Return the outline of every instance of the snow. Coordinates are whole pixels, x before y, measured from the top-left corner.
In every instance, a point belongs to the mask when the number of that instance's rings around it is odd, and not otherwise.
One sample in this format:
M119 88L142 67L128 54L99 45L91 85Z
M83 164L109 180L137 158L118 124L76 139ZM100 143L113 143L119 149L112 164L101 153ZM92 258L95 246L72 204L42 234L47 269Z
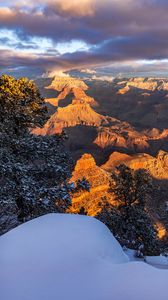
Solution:
M164 269L168 269L168 257L163 255L157 256L146 256L143 258L138 258L136 255L136 250L132 250L132 249L125 248L124 252L128 257L130 261L137 261L146 262L146 263L158 268Z
M159 256L148 256L145 258L146 262L150 264L158 267L162 267L163 269L163 267L168 268L168 257L166 256L161 255Z
M160 270L152 267L143 262L137 262L129 261L128 257L105 225L93 218L79 215L49 214L33 220L21 225L0 237L0 299L3 300L108 300L167 300L168 270Z

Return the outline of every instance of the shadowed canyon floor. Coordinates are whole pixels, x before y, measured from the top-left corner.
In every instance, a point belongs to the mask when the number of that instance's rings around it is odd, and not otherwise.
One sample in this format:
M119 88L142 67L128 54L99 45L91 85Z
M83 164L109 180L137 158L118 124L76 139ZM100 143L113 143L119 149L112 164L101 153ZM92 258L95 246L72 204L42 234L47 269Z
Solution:
M105 82L98 82L94 81L90 83L88 83L90 87L88 91L89 95L95 98L98 104L97 111L102 114L107 114L111 116L115 117L123 121L126 121L142 130L143 129L148 129L157 128L162 130L168 127L168 118L167 114L168 106L168 80L163 78L164 79L148 78L131 78L129 79L115 79L113 83Z

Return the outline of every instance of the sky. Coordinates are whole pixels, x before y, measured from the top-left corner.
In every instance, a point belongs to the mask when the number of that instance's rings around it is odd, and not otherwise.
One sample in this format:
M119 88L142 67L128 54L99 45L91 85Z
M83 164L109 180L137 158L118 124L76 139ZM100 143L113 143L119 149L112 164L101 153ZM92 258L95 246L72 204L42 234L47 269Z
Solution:
M14 0L0 1L0 74L5 73L20 76L28 76L32 77L41 76L51 76L74 70L87 74L93 78L123 75L168 76L168 0L35 0Z

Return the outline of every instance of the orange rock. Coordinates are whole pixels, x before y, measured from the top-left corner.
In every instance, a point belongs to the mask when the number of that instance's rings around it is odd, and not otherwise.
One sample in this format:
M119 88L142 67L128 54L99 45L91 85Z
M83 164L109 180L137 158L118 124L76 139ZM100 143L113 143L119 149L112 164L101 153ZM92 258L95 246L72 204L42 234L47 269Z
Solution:
M84 154L77 162L71 178L70 182L75 182L79 179L83 179L84 176L90 183L91 185L90 191L80 191L72 195L72 205L68 211L72 213L77 213L81 209L79 208L84 207L88 215L94 216L100 211L102 206L108 201L112 204L116 206L116 203L109 192L110 176L108 173L96 165L94 158L89 154Z

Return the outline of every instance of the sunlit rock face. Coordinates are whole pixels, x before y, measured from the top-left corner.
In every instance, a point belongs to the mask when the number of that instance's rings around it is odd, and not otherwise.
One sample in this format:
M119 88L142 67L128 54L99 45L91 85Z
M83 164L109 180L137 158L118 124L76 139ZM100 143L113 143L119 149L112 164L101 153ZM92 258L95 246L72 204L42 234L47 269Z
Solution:
M114 197L109 192L110 174L119 164L123 163L135 170L140 169L147 170L156 182L157 195L155 194L149 204L149 208L152 216L156 221L159 236L164 237L165 230L168 223L165 216L168 185L168 142L167 115L168 102L166 97L168 85L168 81L148 78L136 78L124 80L117 79L111 84L104 83L92 85L88 82L89 88L89 94L94 97L87 96L87 85L80 80L72 78L60 78L55 78L50 87L57 94L55 98L45 100L53 106L55 110L48 121L43 128L36 128L33 132L36 134L51 135L57 133L61 133L64 128L66 130L68 137L65 144L68 150L70 150L76 163L76 165L70 181L74 182L84 177L91 183L91 187L90 191L79 191L72 195L72 207L68 210L72 213L78 213L82 207L88 215L94 216L99 213L105 203L109 202L114 205L119 205L114 201ZM96 106L92 105L95 101L99 104ZM159 121L160 126L157 125Z
M92 104L92 105L96 104L95 100L91 97L87 95L86 95L85 91L89 90L88 89L88 87L85 83L85 82L79 79L74 78L70 77L55 77L51 84L47 87L45 88L47 89L54 90L58 92L60 92L54 101L54 99L46 99L46 102L48 102L55 106L57 106L58 105L60 100L63 100L68 97L72 97L72 99L77 100L81 101L80 102Z
M103 169L109 172L113 170L116 166L122 163L126 164L126 165L135 170L139 169L143 169L148 170L151 175L152 176L156 179L168 179L168 153L164 151L160 150L157 155L158 156L154 157L145 153L142 153L134 155L129 155L117 152L113 152L110 156L107 162L101 166Z
M151 154L156 154L161 147L165 150L168 150L168 130L166 129L160 130L156 128L150 129L140 130L134 127L129 123L107 115L103 113L98 113L97 107L93 107L94 99L86 95L87 85L82 81L78 79L67 77L56 77L49 87L60 92L56 98L46 99L46 102L50 103L51 106L55 108L54 112L43 128L35 128L32 133L39 135L49 135L61 133L63 129L66 129L69 137L67 144L68 149L72 151L75 159L80 157L76 153L76 152L81 155L85 153L87 148L93 154L97 156L96 160L101 165L107 158L111 152L115 151L129 153L145 152ZM130 81L122 81L121 84L126 85L131 82L138 85L142 83L150 85L153 84L153 80L140 78L138 79L130 79ZM104 104L105 96L102 102L102 107ZM159 111L161 107L157 106L157 110ZM111 110L113 110L113 105L111 105Z
M158 234L159 239L168 239L168 229L167 208L168 204L167 200L168 182L168 152L160 150L156 157L143 153L132 155L128 155L123 153L115 152L112 153L106 163L101 166L103 170L110 173L114 171L116 167L123 163L132 169L137 170L141 169L145 170L149 172L149 176L153 179L153 189L152 194L150 200L146 203L148 212L155 223Z
M79 213L82 208L86 214L92 216L96 216L103 208L108 203L115 207L118 207L119 203L113 193L110 192L111 173L114 172L115 168L121 164L125 164L129 167L135 170L141 169L149 171L150 176L156 181L154 184L154 193L151 198L147 201L146 206L148 212L155 223L159 239L164 239L168 237L168 224L166 214L166 200L164 193L164 189L166 189L165 180L168 180L168 152L160 151L156 158L145 153L130 155L118 152L113 152L110 156L107 162L100 167L96 165L96 163L92 155L88 154L84 154L76 163L70 182L77 182L78 179L82 180L84 176L91 185L90 191L80 190L74 194L72 194L72 205L67 211L71 213Z
M160 130L154 129L152 130L138 131L127 122L122 122L114 118L106 116L99 114L88 104L79 99L74 99L71 104L70 104L65 107L58 107L57 110L50 118L43 128L37 128L33 130L33 133L40 135L50 135L58 133L61 133L64 128L71 128L71 132L68 132L69 136L69 146L73 145L74 150L79 148L78 145L80 138L76 133L75 134L77 126L88 127L87 136L83 135L83 146L91 148L96 146L102 149L109 149L109 151L113 151L116 149L124 151L139 152L146 152L157 151L155 143L157 140L157 143L167 141L168 137L168 130L158 131ZM90 138L93 126L95 129L95 137L91 140Z
M58 91L62 91L64 88L68 87L69 89L74 88L79 88L83 90L87 90L88 88L87 86L82 80L70 77L62 77L56 76L52 82L51 85L48 86L47 89L53 89Z
M106 121L105 117L102 116L95 112L89 105L89 104L74 100L73 103L63 108L59 107L58 108L55 114L54 113L42 129L38 128L33 131L35 134L50 135L62 132L62 129L65 128L70 127L74 127L78 125L95 126L100 126L103 122L107 122Z
M71 182L75 182L79 179L83 179L84 176L87 179L91 185L90 191L82 191L84 190L79 191L72 196L72 205L68 211L72 213L78 213L82 207L84 208L86 213L91 216L95 216L101 209L106 200L115 205L115 201L112 198L109 192L110 176L106 171L97 166L95 161L93 157L89 154L84 154L77 162L74 170L72 174Z
M146 78L140 77L142 78L132 78L127 81L124 81L118 82L119 87L121 84L122 86L123 87L118 90L118 94L122 94L121 95L126 93L132 88L140 89L141 90L153 92L154 91L159 91L163 90L164 91L168 91L168 81L165 79L160 79Z
M123 122L119 122L115 124L108 127L102 127L98 129L98 132L97 137L94 142L95 143L100 147L103 148L111 148L111 151L115 149L123 149L123 151L127 151L139 152L147 150L150 147L148 143L149 138L148 137L144 132L139 133L139 132L127 123L127 124Z
M77 161L73 175L74 179L75 177L75 173L82 172L82 170L85 171L83 170L87 170L91 168L95 168L96 167L96 163L93 157L89 154L85 154Z

